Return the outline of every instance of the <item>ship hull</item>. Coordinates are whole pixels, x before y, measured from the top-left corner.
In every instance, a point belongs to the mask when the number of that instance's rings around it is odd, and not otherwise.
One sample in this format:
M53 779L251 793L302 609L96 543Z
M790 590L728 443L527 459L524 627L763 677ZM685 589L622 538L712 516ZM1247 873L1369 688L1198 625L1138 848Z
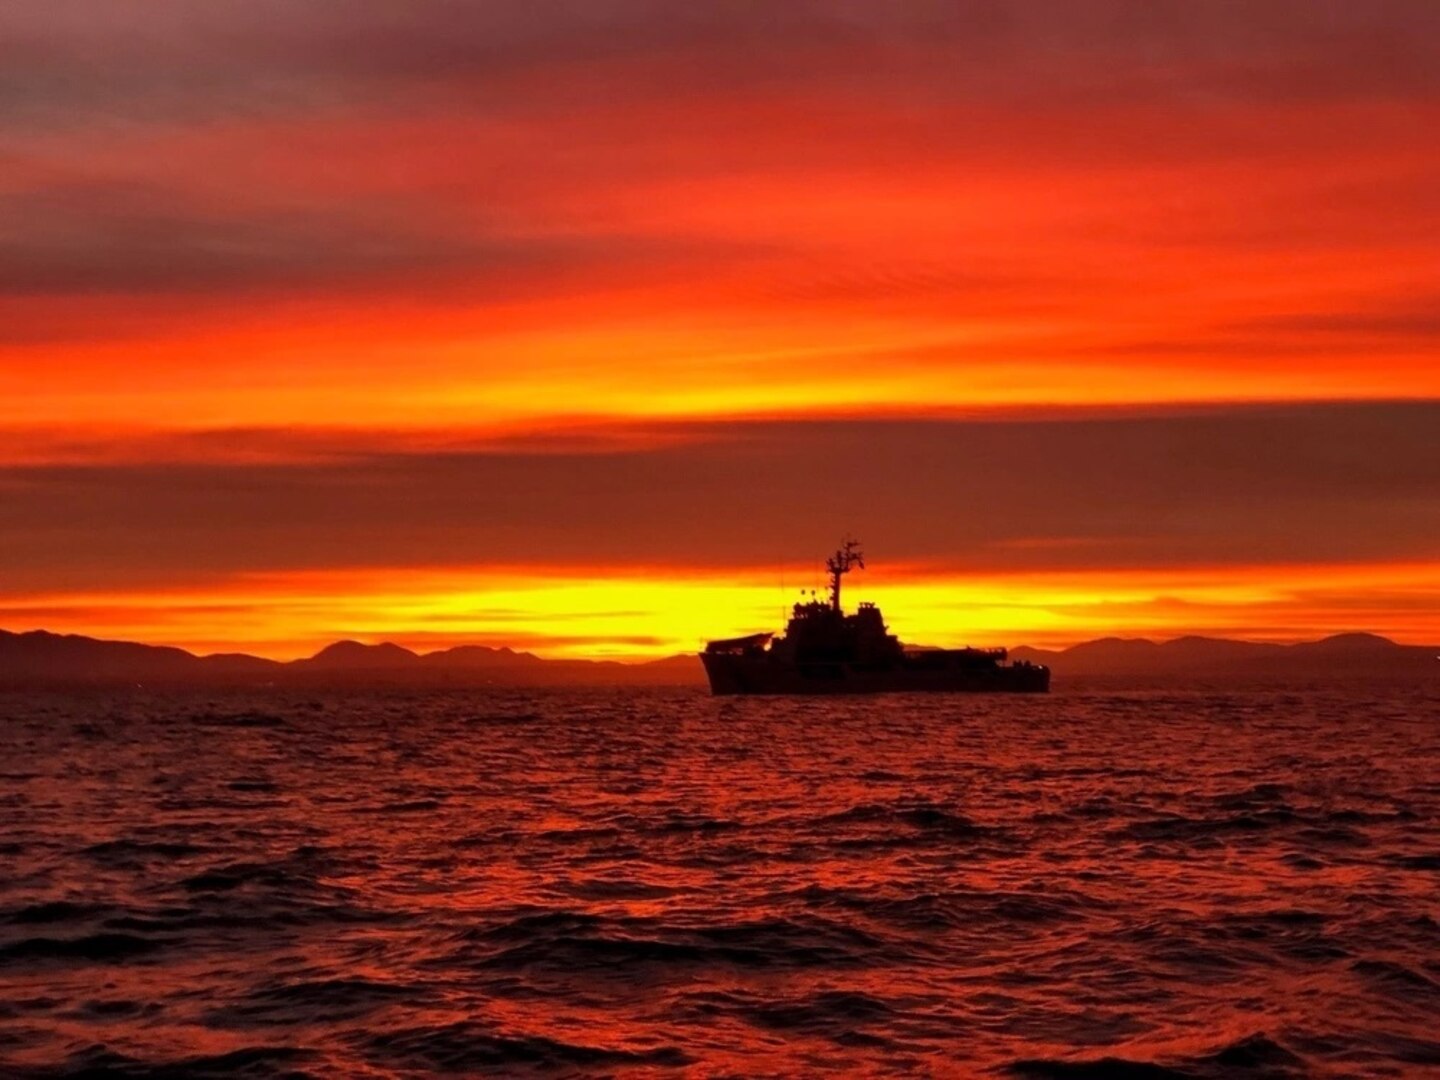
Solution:
M978 667L965 665L939 666L934 664L867 666L843 662L784 665L765 656L706 654L700 654L713 695L823 695L907 692L971 693L1047 693L1050 681L1049 669L1039 665Z

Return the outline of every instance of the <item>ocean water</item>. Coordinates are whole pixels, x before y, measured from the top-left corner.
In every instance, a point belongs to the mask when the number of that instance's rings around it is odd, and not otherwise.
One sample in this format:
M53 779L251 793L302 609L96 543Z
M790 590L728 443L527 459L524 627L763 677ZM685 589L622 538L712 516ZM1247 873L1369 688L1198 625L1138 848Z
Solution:
M1059 692L1047 698L904 697L846 700L715 700L692 690L243 695L142 693L0 697L0 1076L9 1077L418 1077L434 1075L541 1075L1178 1077L1415 1076L1440 1073L1440 687Z

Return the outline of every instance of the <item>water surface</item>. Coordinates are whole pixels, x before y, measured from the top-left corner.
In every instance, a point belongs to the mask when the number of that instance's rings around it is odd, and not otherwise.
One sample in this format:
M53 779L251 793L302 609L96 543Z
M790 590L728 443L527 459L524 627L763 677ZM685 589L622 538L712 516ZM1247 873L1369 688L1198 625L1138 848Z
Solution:
M1440 693L1430 688L1072 693L1039 698L901 696L860 700L714 700L692 691L505 692L342 695L107 693L0 697L0 1071L18 1077L411 1077L452 1074L797 1076L824 1073L1058 1077L1409 1076L1440 1068Z

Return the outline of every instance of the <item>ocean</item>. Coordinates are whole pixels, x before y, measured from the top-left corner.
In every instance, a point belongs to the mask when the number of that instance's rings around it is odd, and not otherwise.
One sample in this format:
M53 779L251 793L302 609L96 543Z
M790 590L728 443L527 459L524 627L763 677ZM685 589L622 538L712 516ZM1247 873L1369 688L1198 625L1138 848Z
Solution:
M1050 697L882 697L870 699L713 699L696 690L0 694L0 1075L7 1078L426 1077L434 1075L989 1076L1088 1078L1420 1076L1440 1072L1440 686L1134 690L1058 688Z

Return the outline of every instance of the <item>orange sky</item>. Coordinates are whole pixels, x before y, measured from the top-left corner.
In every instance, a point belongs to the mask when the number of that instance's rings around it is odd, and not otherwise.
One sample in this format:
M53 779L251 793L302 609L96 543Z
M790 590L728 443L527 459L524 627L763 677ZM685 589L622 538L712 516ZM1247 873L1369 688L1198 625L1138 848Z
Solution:
M894 627L916 640L1059 643L1109 633L1207 632L1288 640L1355 628L1440 642L1440 147L1440 12L1427 2L1069 2L728 5L289 4L232 0L62 0L0 16L0 131L0 623L293 656L339 636L521 644L547 654L652 655L776 622L780 577L798 578L847 530L867 540L874 569L855 588L885 602Z

